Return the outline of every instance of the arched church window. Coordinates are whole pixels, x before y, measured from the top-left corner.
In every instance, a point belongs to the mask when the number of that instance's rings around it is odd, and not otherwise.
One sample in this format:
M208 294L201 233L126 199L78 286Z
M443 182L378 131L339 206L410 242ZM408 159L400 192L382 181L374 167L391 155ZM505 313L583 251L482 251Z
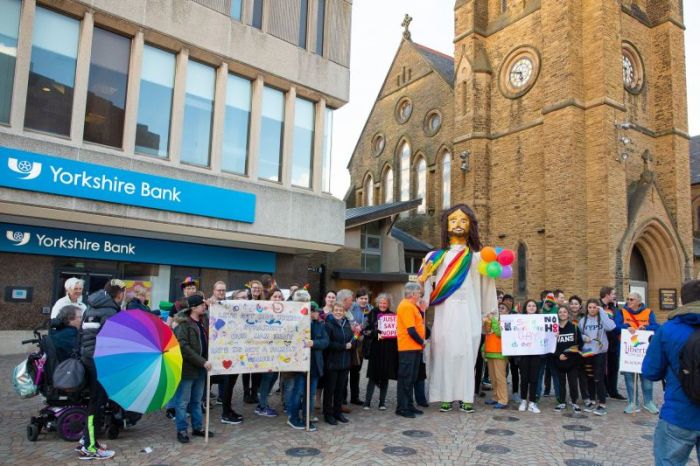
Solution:
M426 212L426 184L427 180L426 169L426 164L425 159L421 157L416 164L416 197L422 199L421 204L417 208L417 213L422 214Z
M374 191L373 184L373 180L371 175L368 175L366 179L364 187L364 191L365 205L370 206L374 205L373 192Z
M399 181L400 185L400 200L405 201L409 200L410 194L410 160L411 150L408 142L404 142L401 149L400 160L400 177Z
M447 210L450 206L451 200L451 154L449 151L445 151L442 160L442 208Z
M394 192L393 171L391 168L387 168L384 175L383 188L383 197L384 195L383 203L389 203L393 202Z

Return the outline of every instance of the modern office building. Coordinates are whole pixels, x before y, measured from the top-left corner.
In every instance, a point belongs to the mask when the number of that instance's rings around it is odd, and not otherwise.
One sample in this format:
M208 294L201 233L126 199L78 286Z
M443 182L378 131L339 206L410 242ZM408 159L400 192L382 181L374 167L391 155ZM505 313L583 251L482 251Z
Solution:
M284 284L306 270L305 254L338 250L344 243L344 204L330 195L332 111L348 101L351 0L45 0L0 0L0 284L0 330L30 329L42 321L47 308L63 293L63 281L72 275L86 279L86 293L101 288L108 277L118 277L149 289L151 303L178 298L181 279L193 275L208 294L215 280L225 280L231 289L251 278L269 272ZM308 211L325 221L310 223Z

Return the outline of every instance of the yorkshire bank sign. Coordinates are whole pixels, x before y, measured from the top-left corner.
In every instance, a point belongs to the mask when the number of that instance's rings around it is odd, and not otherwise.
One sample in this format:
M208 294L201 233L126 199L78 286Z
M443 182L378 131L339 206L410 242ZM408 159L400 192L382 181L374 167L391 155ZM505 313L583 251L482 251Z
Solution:
M250 223L254 223L256 198L254 194L231 190L158 176L13 149L0 146L0 186L19 189L149 208Z

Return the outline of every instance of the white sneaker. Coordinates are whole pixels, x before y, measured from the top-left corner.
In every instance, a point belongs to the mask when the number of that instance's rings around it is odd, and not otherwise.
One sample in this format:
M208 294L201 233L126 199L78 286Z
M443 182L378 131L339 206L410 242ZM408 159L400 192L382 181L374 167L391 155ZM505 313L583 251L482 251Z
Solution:
M533 413L538 414L541 412L536 403L532 402L531 401L528 405L528 411L529 411Z
M103 448L97 448L95 452L90 452L87 448L83 447L79 454L79 460L98 460L109 459L115 456L115 452L111 450L107 450Z
M520 403L518 410L521 412L523 412L527 410L528 404L527 400L522 400Z

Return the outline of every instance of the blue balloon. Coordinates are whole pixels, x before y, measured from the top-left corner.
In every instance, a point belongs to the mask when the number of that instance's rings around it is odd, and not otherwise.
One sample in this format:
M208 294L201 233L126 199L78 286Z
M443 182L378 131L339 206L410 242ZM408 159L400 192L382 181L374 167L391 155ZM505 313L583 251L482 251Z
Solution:
M499 255L503 250L503 248L501 247L495 247L496 254Z

